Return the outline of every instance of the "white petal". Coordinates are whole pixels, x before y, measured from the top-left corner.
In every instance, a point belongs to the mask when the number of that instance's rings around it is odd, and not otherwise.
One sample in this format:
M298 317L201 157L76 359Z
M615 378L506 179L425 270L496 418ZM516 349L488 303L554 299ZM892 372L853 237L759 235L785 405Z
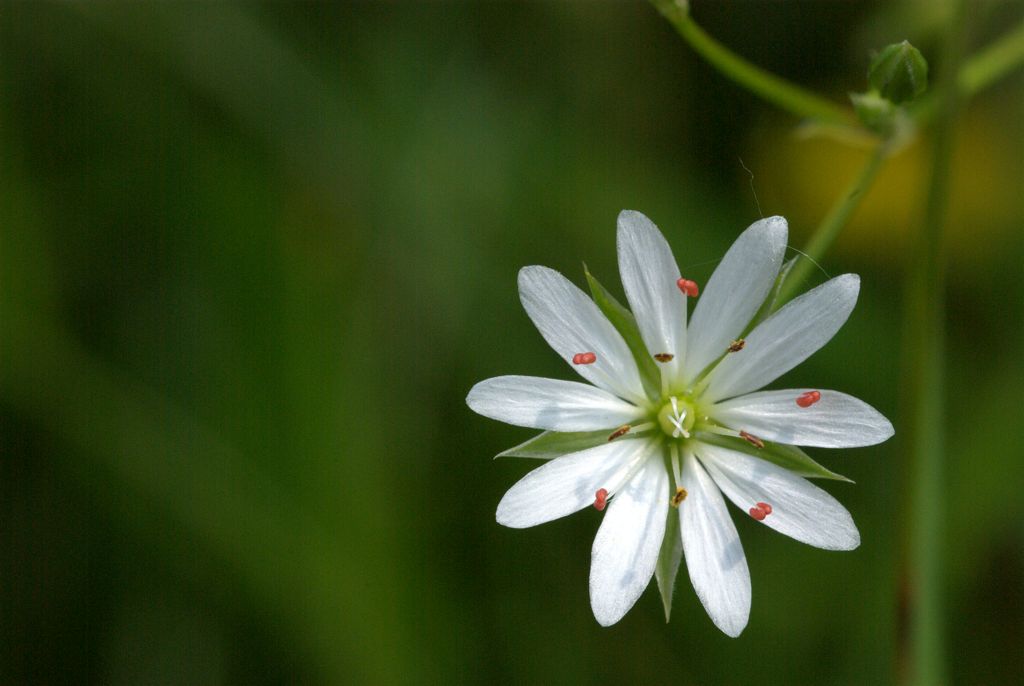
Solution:
M613 497L593 545L590 578L590 593L592 609L597 620L603 627L617 623L635 603L649 583L655 569L664 533L669 502L668 475L658 449L649 456L640 470L624 488Z
M675 356L668 363L658 363L671 380L676 378L686 350L686 298L677 285L680 273L668 243L655 225L644 214L624 209L619 215L617 240L620 274L626 295L646 346L650 354L667 353Z
M800 407L795 400L803 394L814 389L793 389L752 393L715 405L710 412L714 419L736 430L745 430L763 439L795 445L837 448L868 446L883 442L892 436L894 431L891 423L876 410L859 399L836 391L820 390L820 400L806 408Z
M520 298L527 313L549 345L564 358L571 367L593 384L631 401L644 402L644 394L636 364L624 340L590 298L558 272L544 267L530 266L519 270L519 282ZM598 358L593 364L572 364L574 354L593 351Z
M496 519L499 524L514 528L524 528L547 522L573 513L593 504L597 489L607 488L621 480L634 462L651 449L651 441L643 439L619 439L613 442L553 459L527 474L507 492L498 505Z
M729 636L737 637L747 625L751 603L751 583L745 555L736 529L720 492L698 461L691 455L684 460L680 485L688 491L686 499L680 504L679 513L684 552L691 581L698 597L715 625Z
M846 274L835 278L796 298L755 328L746 338L745 346L741 351L729 354L712 373L704 398L713 401L738 395L759 389L793 368L828 342L846 321L856 302L860 284L859 276Z
M788 225L784 218L775 216L755 222L738 237L715 270L699 298L691 320L688 336L688 351L685 365L686 377L691 380L724 352L749 323L766 298L780 269L788 236Z
M526 376L503 376L482 381L473 387L466 398L468 406L479 414L513 425L565 432L613 429L632 422L642 414L642 410L605 391L583 383Z
M763 520L764 524L797 540L819 548L834 550L852 550L860 544L860 536L849 512L833 497L807 480L769 462L735 451L699 442L696 449L698 456L722 492L745 513L762 501L772 506L772 512Z

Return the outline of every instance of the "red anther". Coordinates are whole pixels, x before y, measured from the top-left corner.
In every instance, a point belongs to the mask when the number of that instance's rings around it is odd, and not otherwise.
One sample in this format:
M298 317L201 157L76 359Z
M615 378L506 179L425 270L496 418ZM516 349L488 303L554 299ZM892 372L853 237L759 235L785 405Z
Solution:
M674 359L674 355L669 353L659 353L652 356L657 361L662 363L666 363Z
M763 449L765 446L764 442L759 438L745 431L740 431L739 436L759 449Z
M601 488L596 491L595 496L595 500L593 504L594 508L599 511L603 511L607 504L607 499L608 493L607 489Z
M755 504L759 509L763 511L765 515L769 515L772 513L773 509L771 505L767 503L763 502L759 502Z
M627 424L620 427L613 432L608 438L608 442L609 442L624 435L630 431L631 426Z
M573 364L582 365L595 363L597 359L596 353L591 352L584 352L575 354L572 359Z
M768 514L769 513L765 510L758 507L753 507L749 509L749 513L751 517L758 521L763 521Z
M808 391L797 397L796 402L797 405L802 408L807 408L819 401L821 397L821 393L818 391Z
M679 278L676 283L681 292L690 297L697 297L699 293L699 289L698 284L694 281L683 278Z

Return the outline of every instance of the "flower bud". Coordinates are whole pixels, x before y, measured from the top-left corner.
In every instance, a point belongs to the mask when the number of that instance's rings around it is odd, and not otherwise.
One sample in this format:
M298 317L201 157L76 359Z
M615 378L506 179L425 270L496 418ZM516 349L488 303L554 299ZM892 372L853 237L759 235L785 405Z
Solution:
M928 66L926 61L919 51L905 40L900 43L895 43L886 47L874 57L869 68L868 77L870 86L884 98L897 105L910 101L922 94L926 90Z

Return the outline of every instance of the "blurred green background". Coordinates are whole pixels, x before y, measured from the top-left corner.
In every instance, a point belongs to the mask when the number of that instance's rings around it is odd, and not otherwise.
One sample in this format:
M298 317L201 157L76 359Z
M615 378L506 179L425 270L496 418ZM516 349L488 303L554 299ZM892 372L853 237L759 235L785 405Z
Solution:
M4 4L0 15L0 682L142 684L530 683L823 684L891 683L901 671L905 480L900 382L901 293L908 235L919 223L928 171L926 139L894 159L814 279L853 270L864 277L859 306L833 343L774 386L825 385L862 397L895 421L897 437L878 448L811 453L858 484L824 484L854 513L864 544L851 554L814 550L762 528L734 510L753 576L751 624L735 641L716 631L681 574L670 625L653 585L621 623L605 630L592 619L587 592L590 546L601 516L592 510L530 531L505 530L493 521L497 500L534 463L490 457L532 434L473 415L463 401L473 382L504 373L571 377L519 307L514 277L522 264L548 264L581 283L581 260L618 293L613 231L620 208L641 209L663 228L685 273L704 283L732 239L761 213L787 215L798 247L867 155L865 151L795 135L796 122L751 97L701 63L646 3L414 4ZM1019 72L973 101L960 124L955 162L949 281L948 664L957 684L1024 683L1024 438L1020 394L1024 376L1024 199L1024 82ZM694 17L714 35L755 62L839 100L864 87L869 50L906 37L933 57L944 15L941 3L695 3ZM973 45L983 45L1024 16L1020 3L973 3Z

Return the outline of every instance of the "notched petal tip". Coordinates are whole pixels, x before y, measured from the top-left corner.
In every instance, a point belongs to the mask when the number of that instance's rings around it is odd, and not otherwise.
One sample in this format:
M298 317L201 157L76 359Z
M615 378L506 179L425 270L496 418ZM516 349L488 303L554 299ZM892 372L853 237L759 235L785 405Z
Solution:
M748 229L757 227L763 230L771 230L775 231L779 230L788 231L788 221L782 216L778 215L774 215L769 217L763 218L756 221L751 224Z
M621 252L625 244L632 244L643 240L643 234L656 234L660 240L665 241L659 230L652 220L642 213L634 210L622 210L617 219L617 243Z
M861 282L859 275L852 273L848 273L835 277L833 280L838 286L853 294L855 299L859 294Z
M851 551L857 549L861 543L860 533L855 524L851 523L852 530L849 533L848 540L838 543L834 550L841 551Z
M536 525L533 523L523 523L522 518L517 518L516 513L511 510L507 503L507 495L499 502L495 516L495 521L500 525L514 529L522 529L529 528Z
M542 277L551 273L558 274L554 269L540 265L528 265L520 268L517 277L517 283L521 292L525 283L534 278Z
M617 224L620 229L626 224L647 223L652 223L650 219L644 214L636 210L622 209L617 218Z
M623 619L635 603L636 599L631 602L623 603L621 598L614 596L608 596L608 588L600 590L596 588L593 574L590 583L590 599L592 612L598 624L603 627L611 627Z
M467 394L465 401L468 407L475 412L479 414L484 414L478 409L480 401L480 396L482 392L482 386L486 381L482 381L475 384L474 385Z
M883 415L873 408L870 408L873 412L872 422L870 436L870 442L865 442L861 447L876 445L886 442L895 435L895 429L891 422Z
M627 610L622 610L616 603L610 602L605 596L607 590L599 590L595 585L594 573L592 568L589 586L589 593L591 609L597 623L603 627L609 627L615 624L623 618Z
M769 242L772 246L786 246L788 239L788 222L784 217L776 215L758 220L751 224L746 231L755 232L763 232L767 234Z
M745 629L748 624L749 619L745 619L740 623L733 625L723 623L721 624L714 622L718 629L731 638L738 638Z
M822 527L828 531L828 540L816 542L808 541L803 542L823 550L844 551L851 551L857 549L861 543L860 533L850 513L843 508L846 516L843 520L835 521L829 526Z

